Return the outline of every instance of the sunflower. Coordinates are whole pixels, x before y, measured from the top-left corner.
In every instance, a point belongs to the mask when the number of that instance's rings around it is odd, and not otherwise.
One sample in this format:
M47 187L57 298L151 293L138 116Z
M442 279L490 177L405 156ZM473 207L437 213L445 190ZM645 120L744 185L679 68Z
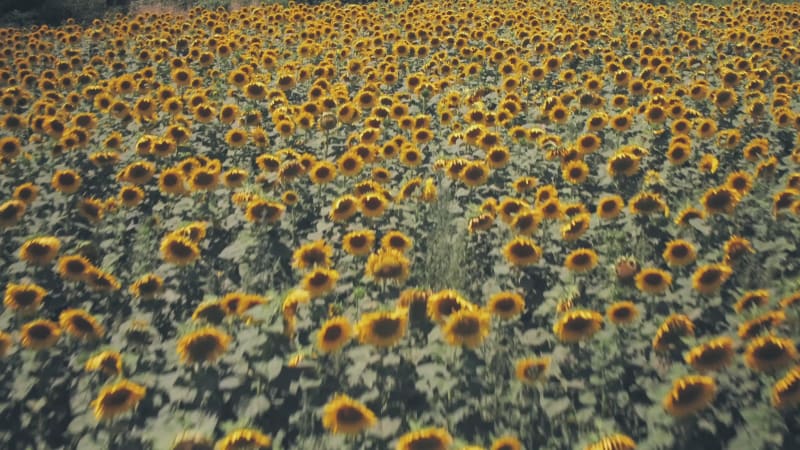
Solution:
M516 237L504 247L503 253L507 260L513 265L519 267L523 267L535 264L541 259L542 251L540 247L536 245L534 241L526 237Z
M590 170L588 164L581 160L574 160L567 163L562 170L562 175L563 179L572 184L580 184L586 181L590 173Z
M489 166L484 161L472 161L465 165L465 166L460 173L460 178L468 187L476 187L484 184L487 182L490 172Z
M84 365L85 370L89 372L101 371L108 376L117 376L122 374L122 358L118 351L103 351L89 358Z
M178 168L164 169L160 174L158 182L159 184L159 190L166 194L177 195L183 194L186 192L185 183L185 174Z
M313 184L325 184L334 180L337 174L337 168L333 163L326 161L321 161L314 164L308 172L310 178Z
M34 265L44 266L50 263L56 256L61 246L61 242L58 238L51 236L30 239L25 242L21 248L19 254L20 259Z
M751 369L762 372L772 372L783 368L789 365L798 358L798 353L794 341L790 338L783 338L772 335L766 335L753 339L747 346L745 352L745 362Z
M282 217L286 209L286 206L280 203L273 202L257 198L248 202L245 211L245 216L248 221L254 223L263 223L272 224L278 222Z
M663 270L655 268L643 268L636 276L635 281L638 289L643 292L651 294L661 294L665 292L672 283L672 278L671 274Z
M333 248L326 244L324 240L320 240L303 245L294 251L292 261L292 267L303 270L318 267L329 268L332 264L331 258L333 253Z
M716 371L728 366L733 360L734 355L733 342L730 337L721 337L709 341L693 348L686 354L685 359L686 363L690 365L696 370L701 372Z
M725 264L708 264L700 267L695 271L692 277L692 285L695 290L705 295L710 295L716 292L730 277L733 273L731 267Z
M123 379L112 385L106 386L101 390L98 396L92 403L94 410L94 415L97 420L107 420L130 411L136 407L146 393L146 388L130 381Z
M366 274L376 281L382 282L391 280L399 283L405 281L409 275L409 271L410 261L402 252L385 246L377 251L379 252L370 254L366 264Z
M572 310L561 316L555 324L553 330L556 335L562 342L573 343L591 338L595 333L599 331L603 323L603 317L599 312L588 310Z
M397 443L396 450L447 450L451 445L453 440L449 433L444 429L440 428L426 428L415 431L406 433L399 438Z
M356 327L360 342L373 345L377 347L390 347L396 344L405 334L407 327L408 317L404 310L397 310L390 312L376 312L363 314Z
M374 218L382 216L386 210L388 202L384 196L380 194L371 192L358 197L358 205L359 209L365 217Z
M443 327L442 332L447 343L456 346L463 346L472 349L480 345L488 335L491 323L489 313L483 310L471 309L462 309L455 312L448 317Z
M517 214L531 207L527 202L521 199L508 197L504 199L500 204L496 205L496 210L503 222L510 225ZM483 212L490 212L490 210L493 206L487 200L481 208Z
M21 200L10 200L0 204L0 227L11 227L17 224L25 213L27 206L25 202Z
M45 289L35 284L19 284L9 283L6 288L4 303L6 307L24 314L29 314L37 310L41 305L44 298L48 293Z
M23 202L28 206L38 197L39 190L40 190L39 186L29 182L20 185L15 188L13 196L14 200L17 200ZM4 216L0 212L0 217ZM0 221L2 221L1 217Z
M347 318L342 316L338 316L329 319L323 324L317 334L317 345L323 353L329 353L334 352L342 348L349 340L354 332L351 324Z
M4 358L7 356L10 349L13 344L13 340L10 334L4 332L0 332L0 359Z
M222 302L218 300L208 300L199 304L192 314L192 320L196 322L200 321L204 321L210 324L219 325L229 313L229 310L223 306Z
M688 145L681 142L671 142L668 148L666 155L669 162L674 165L681 165L685 163L691 156L691 147Z
M93 341L102 337L105 332L104 327L92 316L86 311L82 309L68 309L61 312L59 319L59 323L62 328L75 338L80 340Z
M317 297L325 295L333 290L339 277L338 272L334 270L325 268L315 268L304 276L302 283L303 288L313 297Z
M662 403L665 410L674 417L681 418L694 414L708 407L712 401L716 393L717 387L714 379L708 376L692 375L687 375L673 382L671 391L665 397Z
M363 404L343 394L336 394L333 399L324 406L322 416L323 427L331 432L335 434L341 434L356 435L375 425L377 421L375 414Z
M585 272L591 270L597 266L598 262L598 257L595 251L591 249L581 248L573 251L565 257L564 265L567 269L573 272Z
M525 358L517 361L515 367L515 378L525 384L532 386L537 384L545 379L550 363L550 357L541 357L539 358Z
M753 187L753 178L749 173L742 171L737 171L729 174L726 180L725 186L736 191L741 196L747 195Z
M21 345L25 348L36 350L43 350L52 347L59 339L61 335L61 331L56 323L48 320L39 319L26 323L21 330Z
M663 213L665 217L669 215L669 208L667 204L663 199L660 194L651 192L640 192L629 200L629 207L632 214L641 215L649 215L659 212Z
M346 221L354 215L355 215L358 210L358 199L352 195L345 195L335 200L330 212L330 217L333 221L338 222Z
M598 217L607 220L613 219L619 216L625 205L624 201L620 195L609 195L601 198L598 202L596 210Z
M750 241L740 236L732 235L725 243L723 247L723 251L725 255L724 259L724 263L728 265L739 262L748 254L752 254L756 253L755 249Z
M375 242L375 233L371 230L361 230L359 231L352 231L343 236L342 241L343 249L349 254L356 256L365 256L371 253L373 247Z
M487 152L486 157L486 162L491 168L496 169L500 169L506 166L510 161L511 157L511 153L507 147L498 145L490 148Z
M562 226L561 231L562 239L569 242L578 240L589 228L591 217L588 213L582 213L572 218L569 222ZM565 204L565 213L567 208Z
M695 328L693 323L689 317L681 314L673 314L666 318L657 331L652 344L655 351L662 352L678 346L682 344L681 338L685 337L694 336L695 332Z
M189 186L193 192L206 191L211 191L215 189L219 182L219 172L207 166L205 167L200 167L196 168L189 174L188 178Z
M512 230L517 234L523 236L529 236L536 232L540 224L542 218L541 214L538 210L526 208L515 215L509 225Z
M177 344L177 351L182 362L186 364L204 363L213 363L225 352L232 339L229 335L214 327L206 327L190 333L180 338Z
M201 432L193 431L184 431L177 435L174 440L169 450L214 450L214 442Z
M604 437L600 440L586 446L584 450L636 450L636 444L634 440L628 436L623 434L615 434Z
M731 214L739 202L741 198L737 191L728 187L718 187L716 188L711 188L705 192L701 200L703 206L708 214Z
M510 436L504 436L498 438L494 440L490 449L491 450L522 450L522 444L517 437Z
M163 277L150 273L144 275L138 279L130 286L129 290L133 296L142 300L149 300L154 298L160 294L163 290L164 282Z
M662 256L670 267L681 267L690 264L696 260L697 254L696 250L693 244L683 239L678 239L668 242Z
M402 232L394 230L386 233L381 240L381 247L384 248L396 250L405 253L413 247L413 240Z
M187 238L174 234L167 234L162 241L160 249L162 254L162 258L167 262L180 266L185 266L190 264L197 260L200 256L200 251L198 245Z
M521 294L513 292L500 292L491 296L486 308L492 315L504 320L510 320L520 315L525 310L525 301Z
M78 191L82 183L82 178L75 170L69 169L55 171L51 181L51 186L58 191L65 194L72 194Z
M689 226L692 219L693 220L699 220L701 221L705 219L705 214L703 211L693 207L687 207L680 212L675 220L676 225L683 227Z
M613 324L618 325L627 325L635 321L639 314L639 310L633 302L629 301L620 301L614 303L607 308L606 315Z
M782 378L776 381L773 386L771 398L773 406L779 409L788 409L800 404L800 367L796 367L791 370Z
M745 292L738 300L733 309L738 313L766 306L769 302L770 295L769 291L765 289L755 290Z

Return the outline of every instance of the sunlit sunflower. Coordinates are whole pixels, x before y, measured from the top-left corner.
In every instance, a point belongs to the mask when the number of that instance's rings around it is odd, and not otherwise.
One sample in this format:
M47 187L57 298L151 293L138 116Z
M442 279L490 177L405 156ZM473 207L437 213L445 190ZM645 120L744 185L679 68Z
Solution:
M315 268L304 276L302 283L302 287L313 297L317 297L325 295L333 290L339 278L339 275L337 271L331 269L321 268Z
M569 270L573 272L586 272L596 267L598 263L598 257L595 251L591 249L581 248L569 253L565 259L564 266Z
M330 162L325 161L321 161L314 164L308 172L311 181L315 184L325 184L334 180L337 173L336 165Z
M322 414L322 422L324 428L334 434L341 434L356 435L375 425L377 421L375 414L363 404L343 394L338 394L324 406Z
M14 199L23 202L29 206L38 196L40 190L39 186L29 182L21 184L15 188L13 196ZM0 224L2 224L2 218L3 214L0 212Z
M669 209L667 204L661 196L660 194L652 192L640 192L629 200L629 207L632 214L641 215L649 215L657 213L663 213L665 216L669 216Z
M643 292L651 294L661 294L665 292L672 283L672 277L670 273L660 269L654 268L643 268L636 276L635 281L638 289Z
M56 323L49 320L38 319L24 324L20 332L20 339L22 347L33 350L42 350L50 348L57 343L61 335L61 331Z
M522 444L518 438L511 436L503 436L494 440L490 449L491 450L523 450Z
M397 230L393 230L386 233L381 240L381 247L396 250L405 253L413 247L413 240L405 234Z
M742 313L742 312L763 307L769 303L770 293L769 291L765 289L755 290L744 292L734 306L734 310L738 313Z
M164 281L160 276L151 273L147 273L139 278L130 286L129 290L133 296L142 300L149 300L155 298L163 291Z
M725 264L709 264L698 267L692 276L692 287L697 291L705 295L710 295L714 293L730 278L733 273L731 267Z
M608 159L607 166L607 170L610 176L616 178L623 176L630 177L636 174L639 170L640 162L640 158L632 154L625 152L619 152Z
M250 450L268 448L272 445L272 438L255 429L243 428L236 429L228 433L224 438L217 442L216 447L219 450Z
M331 221L340 222L345 221L355 215L358 210L358 199L352 195L345 195L335 200L331 209L330 214Z
M84 366L84 369L89 372L99 371L109 376L117 376L122 374L123 367L122 364L122 358L119 352L115 351L104 351L90 357L86 362Z
M499 215L502 221L507 224L511 224L511 223L517 214L531 207L527 202L521 199L508 197L502 200L496 207L496 211ZM483 212L491 212L482 205ZM489 208L493 205L485 203L486 207Z
M716 188L712 188L706 191L701 199L701 203L708 214L731 214L739 202L741 198L737 191L728 187L718 187Z
M662 256L670 267L681 267L690 264L696 260L697 254L695 247L692 243L682 239L678 239L668 242Z
M573 310L567 312L561 316L555 324L553 329L555 334L562 342L573 343L589 339L602 327L603 321L603 317L599 312L588 310Z
M563 240L570 242L578 240L590 227L591 217L589 213L582 213L573 217L561 227L561 235ZM564 208L566 214L566 204Z
M636 450L636 444L634 440L628 436L623 434L613 434L603 438L586 446L583 450Z
M401 251L387 247L383 247L375 253L370 254L366 264L366 274L377 282L394 281L399 283L404 281L408 278L410 269L410 261Z
M635 321L639 314L639 310L633 302L629 301L620 301L614 303L607 308L606 315L611 322L616 325L627 325Z
M187 238L174 234L168 234L162 240L160 249L164 260L170 263L180 266L185 266L194 262L200 257L200 251L198 245Z
M17 224L23 216L27 208L27 206L25 202L21 200L10 200L0 204L0 227L6 228L7 227L11 227Z
M75 170L69 169L57 170L51 179L51 186L58 191L65 194L72 194L78 191L82 183L82 178Z
M709 341L693 348L685 355L685 361L696 370L701 372L716 371L721 369L731 364L734 356L733 341L730 337L724 336Z
M6 288L4 300L4 305L11 310L17 311L23 314L29 314L37 310L41 305L44 298L47 294L47 290L36 284L19 284L9 283Z
M408 322L408 317L404 310L397 310L390 312L376 312L363 314L356 327L360 342L363 344L369 344L379 347L390 347L395 345L405 335Z
M219 325L229 313L228 309L224 307L219 300L206 300L198 305L195 309L192 315L192 320L196 322L206 322L215 325Z
M448 317L443 327L442 332L446 342L455 346L462 346L472 349L480 345L488 335L490 330L491 322L489 313L483 310L461 309Z
M519 316L525 310L525 301L522 295L515 292L506 291L495 294L491 296L486 307L486 308L492 315L505 320L512 319Z
M727 240L723 246L723 251L725 255L724 260L724 264L729 265L741 262L746 255L753 254L757 252L749 240L737 235L733 235Z
M328 245L324 240L319 240L314 242L308 243L303 245L294 251L292 261L292 267L303 270L318 267L330 267L332 264L331 258L333 253L333 248Z
M101 338L105 332L104 327L91 315L86 311L82 309L68 309L61 312L59 319L60 326L72 336L77 339L91 341Z
M516 237L504 247L503 253L509 263L518 267L523 267L535 264L541 259L542 251L540 247L532 240L526 237Z
M439 428L426 428L406 433L399 438L397 443L396 450L448 450L452 444L453 440L449 433L445 429Z
M772 335L765 335L754 339L749 343L745 350L745 362L747 366L756 371L763 372L772 372L786 367L798 359L798 353L794 341L790 338L783 338Z
M659 352L663 352L682 345L681 338L686 337L694 336L695 332L694 324L688 316L680 314L672 314L664 320L658 329L652 343L653 349Z
M671 391L665 397L662 403L665 410L674 417L681 418L694 414L708 407L714 399L716 393L717 387L714 379L708 376L692 375L688 375L674 381Z
M352 231L343 236L342 241L342 246L346 253L356 256L365 256L371 253L375 242L375 233L371 230L362 230L358 231Z
M245 214L246 219L250 222L255 223L263 223L272 224L277 222L282 218L287 206L280 203L259 199L257 198L247 203Z
M123 379L112 385L106 386L101 390L97 398L92 403L96 420L107 420L135 409L138 404L144 397L146 393L146 388L138 384Z
M489 166L484 161L473 161L466 164L466 166L461 170L460 175L461 180L469 187L476 187L484 184L487 182L490 172Z
M206 327L190 333L180 338L177 344L177 351L182 362L186 364L207 363L213 363L225 352L232 339L229 335L216 328L210 327Z
M516 379L525 384L533 386L544 380L546 378L550 363L550 357L541 357L539 358L526 358L518 360L515 365L515 373Z
M619 216L625 205L625 203L621 196L617 195L603 196L598 202L596 210L598 217L607 220L613 219Z
M772 388L771 397L772 405L776 408L784 410L792 408L800 404L800 367L796 367L791 370L783 377L775 382Z
M353 328L349 320L346 317L340 316L329 318L323 325L317 333L317 347L324 353L334 352L340 349L349 341L353 334Z
M54 259L61 247L61 241L57 238L50 235L45 237L33 238L24 243L19 252L19 258L24 261L30 264L42 266L49 264Z
M562 178L566 181L572 184L580 184L586 181L590 173L590 170L588 164L581 160L574 160L567 163L562 170Z

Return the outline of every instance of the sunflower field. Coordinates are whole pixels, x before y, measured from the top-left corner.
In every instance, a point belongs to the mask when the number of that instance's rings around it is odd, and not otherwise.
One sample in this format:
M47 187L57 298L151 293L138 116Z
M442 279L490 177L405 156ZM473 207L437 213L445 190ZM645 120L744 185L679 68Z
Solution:
M468 0L463 2L390 0L355 6L333 2L140 12L54 27L0 28L0 283L0 449L238 450L243 449L486 450L555 449L800 449L800 4L738 0L720 5L675 3L663 5L611 0Z

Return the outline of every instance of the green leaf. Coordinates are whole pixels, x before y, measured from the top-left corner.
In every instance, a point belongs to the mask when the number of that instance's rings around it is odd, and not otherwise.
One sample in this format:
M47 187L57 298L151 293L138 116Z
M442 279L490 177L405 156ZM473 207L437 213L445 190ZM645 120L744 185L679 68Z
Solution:
M568 398L564 397L559 399L554 400L550 400L542 399L542 406L546 413L549 418L553 418L561 414L567 410L570 406L571 402Z

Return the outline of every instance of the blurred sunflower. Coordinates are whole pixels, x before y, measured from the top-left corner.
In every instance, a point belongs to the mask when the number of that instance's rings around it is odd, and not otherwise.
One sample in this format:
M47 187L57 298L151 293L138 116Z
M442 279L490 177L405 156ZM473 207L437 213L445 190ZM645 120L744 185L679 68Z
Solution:
M47 290L36 284L20 284L8 283L6 288L4 300L4 305L10 309L26 315L35 312L41 305L44 298L47 294Z
M629 207L632 214L639 215L650 215L658 212L663 213L665 217L669 216L669 207L660 194L652 192L640 192L629 200Z
M618 217L621 213L625 205L625 203L621 196L617 195L610 195L599 198L596 210L597 214L601 219L610 220Z
M494 440L490 449L491 450L523 450L522 444L518 438L511 436L503 436Z
M766 306L769 302L770 292L764 288L760 290L756 290L748 291L742 294L734 306L734 310L738 313L748 311Z
M562 170L562 178L566 181L572 184L581 184L587 180L590 173L590 170L588 164L581 160L575 160L567 163Z
M741 198L737 191L728 187L718 187L716 188L711 188L706 191L701 199L701 203L705 209L706 213L711 214L731 214L739 202Z
M686 363L690 365L696 370L700 372L717 371L731 364L734 356L733 341L730 337L724 336L709 341L705 343L692 348L685 357Z
M256 198L247 203L246 207L245 216L249 222L258 223L263 223L272 224L278 222L282 217L286 208L283 204L260 199Z
M707 376L693 375L688 375L674 381L671 391L665 396L662 402L664 409L672 416L678 418L682 418L696 413L708 407L714 399L717 389L716 383L713 378Z
M636 286L642 292L650 294L661 294L665 292L672 283L672 278L671 274L663 270L655 268L643 268L635 277Z
M20 259L30 264L42 266L49 264L54 259L61 247L61 241L57 238L50 235L45 237L34 238L25 242L21 248L19 254Z
M337 173L336 165L330 162L325 161L321 161L315 163L308 172L312 183L317 184L325 184L334 180Z
M618 325L627 325L633 323L639 315L639 310L633 302L629 301L620 301L614 303L607 308L606 315L613 324Z
M741 196L747 195L753 187L753 178L749 173L742 171L737 171L729 174L726 180L725 186L737 192Z
M272 445L272 438L254 429L243 429L236 429L228 433L224 438L217 442L216 447L219 450L250 450L268 448Z
M461 180L469 187L476 187L484 184L487 182L490 172L489 166L484 161L473 161L468 163L467 163L460 173Z
M379 347L391 347L398 343L406 333L408 318L404 310L397 310L390 312L376 312L363 314L356 327L360 342L363 344L369 344Z
M472 349L480 345L489 334L491 323L490 316L488 312L481 310L462 309L450 315L443 326L442 333L447 343L456 346L463 346Z
M0 332L0 359L5 358L8 354L13 344L13 339L11 335L5 332Z
M614 434L605 437L593 443L586 446L584 450L636 450L636 444L634 440L628 436L623 434Z
M68 309L61 312L59 319L60 326L72 336L79 340L92 341L100 339L105 332L104 327L91 315L86 311L82 309Z
M698 255L693 244L683 239L678 239L668 242L662 256L670 267L681 267L693 263Z
M50 348L57 343L61 335L61 331L56 323L49 320L39 319L24 324L20 332L20 339L21 345L25 348L33 350L42 350Z
M339 275L337 271L331 269L321 268L315 268L304 276L302 283L302 287L310 294L312 298L322 296L332 291L334 288L339 277Z
M363 404L343 394L338 394L324 406L322 414L322 422L325 429L335 434L339 434L356 435L375 425L377 421L375 414Z
M26 182L16 187L13 194L13 199L23 202L28 206L37 198L40 190L39 186L29 182ZM0 223L2 223L2 217L5 215L0 211Z
M339 222L346 221L358 212L358 199L352 195L345 195L340 197L334 201L330 213L330 218L335 222Z
M144 397L146 393L146 388L130 381L123 379L112 385L106 386L101 390L97 398L92 403L96 420L108 420L132 410L133 410Z
M598 257L596 253L593 249L580 248L569 253L565 259L564 263L564 267L573 272L586 272L596 267L598 263Z
M93 372L100 371L107 375L112 377L121 375L123 368L121 355L116 351L104 351L94 355L87 360L84 366L85 370L89 372Z
M386 233L381 240L381 247L384 248L396 250L405 253L413 247L413 240L405 234L397 230L393 230Z
M540 247L536 245L534 241L526 237L515 237L512 241L508 242L504 248L503 253L509 263L518 267L523 267L535 264L539 261L542 255L542 251Z
M581 213L571 218L568 223L564 224L561 228L561 235L563 240L570 242L578 240L590 227L591 217L589 213ZM566 215L568 205L564 205L564 210Z
M573 343L591 338L602 326L603 319L601 314L594 311L584 310L571 310L562 315L556 323L553 329L555 334L562 342Z
M515 292L505 291L494 294L491 296L486 307L487 310L493 315L501 319L508 320L512 319L520 315L525 310L525 301L522 295Z
M324 353L329 353L337 351L343 347L350 339L353 333L353 328L349 320L346 317L340 316L329 318L323 325L317 333L317 347Z
M697 291L705 295L710 295L716 292L733 274L733 270L727 264L707 264L697 268L692 277L692 287Z
M394 281L400 283L408 279L410 262L408 258L400 251L390 248L385 247L380 249L375 253L371 253L366 263L366 274L377 282Z
M358 231L353 231L344 235L342 239L342 247L348 254L356 256L365 256L371 253L375 242L375 233L371 230L362 230Z
M359 209L364 216L370 218L374 218L382 216L388 207L388 201L382 194L370 192L372 193L367 193L358 197L358 203Z
M206 327L185 335L178 340L177 347L177 351L182 362L186 364L207 363L214 363L226 350L232 339L229 335L214 327Z
M526 358L518 360L515 365L515 373L516 379L525 384L533 386L544 380L546 378L550 363L550 357L541 357L539 358Z
M607 164L607 171L612 178L617 178L623 176L630 177L636 174L639 170L640 158L632 154L625 152L618 152L618 153L609 158Z
M725 255L723 263L727 265L739 263L747 254L755 254L756 251L750 241L740 236L733 235L724 243L723 248L724 255Z
M798 359L798 352L793 340L790 338L783 338L772 335L766 335L754 339L747 345L744 356L746 365L755 371L764 372L773 372L786 367Z
M771 396L772 405L776 408L783 410L792 408L800 404L800 367L796 367L788 372L785 376L775 382L772 389Z
M65 194L72 194L78 191L82 183L82 177L75 170L69 169L63 169L55 172L51 181L51 186L58 191Z
M163 291L164 281L161 277L155 274L148 273L137 279L129 288L130 293L135 297L141 300L149 300L155 298Z
M196 243L184 237L173 234L169 234L162 239L160 249L162 254L162 258L167 262L180 266L185 266L190 264L200 258L200 250Z
M213 325L220 325L225 318L229 314L229 310L223 306L221 301L217 300L208 300L199 304L195 309L192 315L192 320L196 322L206 322Z
M399 438L397 443L396 450L445 450L449 449L453 441L452 437L445 429L439 428L425 428L419 430L406 433Z
M17 224L23 216L27 208L26 202L19 200L10 200L0 204L0 227L6 228L7 227L11 227Z
M319 240L314 242L308 243L303 245L294 251L292 259L292 267L302 270L317 267L329 268L332 264L331 258L333 253L333 248L328 245L324 240Z

